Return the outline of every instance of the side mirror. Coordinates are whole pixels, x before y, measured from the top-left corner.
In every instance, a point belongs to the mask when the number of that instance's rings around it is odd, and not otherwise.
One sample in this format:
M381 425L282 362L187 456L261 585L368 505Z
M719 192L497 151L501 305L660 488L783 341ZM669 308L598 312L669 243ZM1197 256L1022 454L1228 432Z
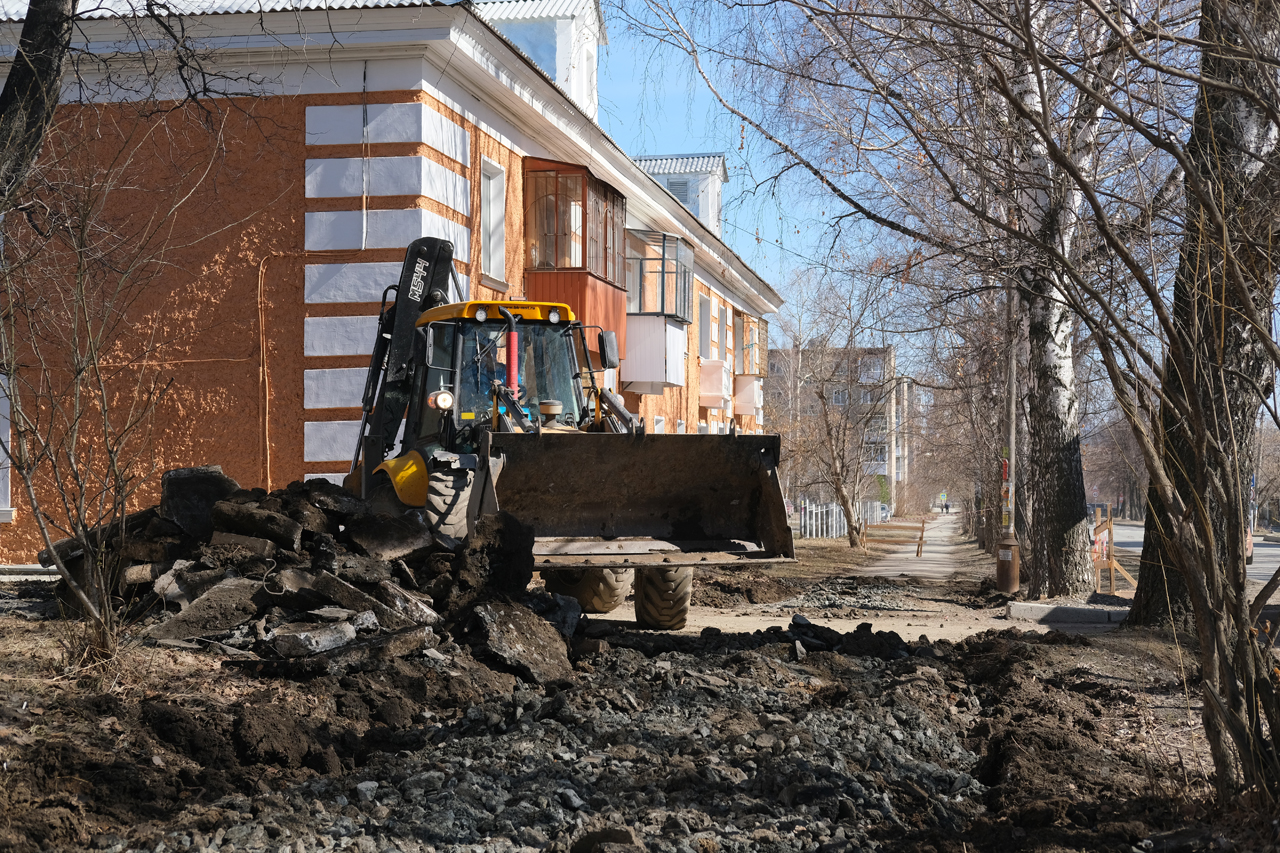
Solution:
M619 351L616 333L610 330L600 332L598 343L602 370L616 369L620 363Z
M443 329L437 330L436 326L443 326L438 322L434 322L429 324L424 328L420 328L419 333L425 332L425 362L428 368L449 368L453 365L442 365L433 363L433 356L435 352L438 334L447 334L447 331ZM448 341L447 336L443 340Z

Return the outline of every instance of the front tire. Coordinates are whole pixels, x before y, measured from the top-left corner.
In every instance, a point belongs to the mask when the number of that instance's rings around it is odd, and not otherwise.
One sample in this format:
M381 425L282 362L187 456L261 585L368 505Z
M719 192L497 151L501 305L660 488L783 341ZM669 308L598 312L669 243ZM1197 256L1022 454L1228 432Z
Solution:
M637 623L642 627L657 630L678 630L684 628L687 622L691 599L693 568L688 566L676 567L643 567L636 576L635 607Z
M400 499L390 479L385 473L375 472L370 492L366 500L372 512L399 519L410 512L421 510L432 533L436 535L442 534L460 542L468 536L467 514L472 478L471 470L449 470L432 472L429 476L426 503L421 508L405 504Z
M543 575L547 592L572 597L578 600L584 613L602 614L612 612L624 602L634 580L634 569L601 569L545 571Z
M473 479L473 472L463 469L446 469L430 473L428 484L428 493L425 508L428 521L433 533L440 533L461 541L468 536L467 511Z

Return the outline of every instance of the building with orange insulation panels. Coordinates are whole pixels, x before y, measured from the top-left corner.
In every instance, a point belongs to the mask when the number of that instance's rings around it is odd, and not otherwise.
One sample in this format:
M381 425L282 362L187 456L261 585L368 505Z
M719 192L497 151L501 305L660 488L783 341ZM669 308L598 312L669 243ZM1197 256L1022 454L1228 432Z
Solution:
M373 0L178 0L183 30L229 93L180 110L139 110L137 91L120 86L137 32L114 4L94 8L78 24L76 47L116 64L112 75L84 67L68 73L66 115L93 115L93 144L105 152L121 146L135 122L166 125L146 138L160 160L204 164L173 225L161 283L133 307L138 326L154 329L146 362L170 382L151 431L155 470L216 463L245 487L279 488L296 479L344 476L355 450L360 401L382 295L397 279L407 243L421 236L445 237L455 245L455 266L469 298L567 301L584 323L617 331L624 361L608 379L653 433L762 431L762 379L767 363L767 316L781 307L780 295L720 240L720 190L727 176L722 155L632 159L596 124L596 56L607 35L597 0L512 0L452 5ZM0 483L0 563L32 563L39 539L7 470ZM3 0L5 36L16 46L26 3ZM169 185L182 178L158 167L130 185ZM152 81L162 94L183 92L177 77ZM156 498L158 477L136 497L142 505ZM135 211L147 203L135 193L116 204Z

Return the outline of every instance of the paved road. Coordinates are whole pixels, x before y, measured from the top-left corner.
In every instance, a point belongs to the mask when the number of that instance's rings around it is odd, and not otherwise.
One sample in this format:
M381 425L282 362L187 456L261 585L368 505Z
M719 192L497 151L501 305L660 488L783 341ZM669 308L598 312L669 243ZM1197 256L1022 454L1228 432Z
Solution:
M1261 582L1269 580L1280 564L1280 543L1266 543L1259 540L1255 543L1254 561L1248 568L1247 575L1249 579ZM1116 547L1138 553L1142 550L1143 526L1138 522L1117 522L1115 525Z

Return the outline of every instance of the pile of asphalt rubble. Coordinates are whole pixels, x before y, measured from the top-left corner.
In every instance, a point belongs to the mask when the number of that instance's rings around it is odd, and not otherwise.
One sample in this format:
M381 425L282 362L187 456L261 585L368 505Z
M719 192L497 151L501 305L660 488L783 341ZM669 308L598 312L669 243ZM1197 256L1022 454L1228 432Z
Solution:
M627 851L870 850L957 831L983 810L978 761L963 740L984 713L980 695L948 661L959 651L944 641L906 641L866 625L844 635L795 615L788 627L731 636L709 628L699 637L649 632L583 615L576 600L528 589L533 573L530 531L508 516L488 517L464 543L437 541L419 519L372 515L360 499L320 479L273 492L242 489L215 467L166 473L160 506L130 516L116 548L125 563L119 584L150 643L209 652L239 676L323 685L339 711L363 688L360 749L281 744L239 758L282 768L279 784L236 791L185 808L157 837L98 837L92 846L107 851L367 851L486 850ZM171 734L184 711L171 703L147 706L158 740L211 766L212 747ZM320 735L303 710L290 718L300 744ZM395 701L374 709L378 691L395 687Z

